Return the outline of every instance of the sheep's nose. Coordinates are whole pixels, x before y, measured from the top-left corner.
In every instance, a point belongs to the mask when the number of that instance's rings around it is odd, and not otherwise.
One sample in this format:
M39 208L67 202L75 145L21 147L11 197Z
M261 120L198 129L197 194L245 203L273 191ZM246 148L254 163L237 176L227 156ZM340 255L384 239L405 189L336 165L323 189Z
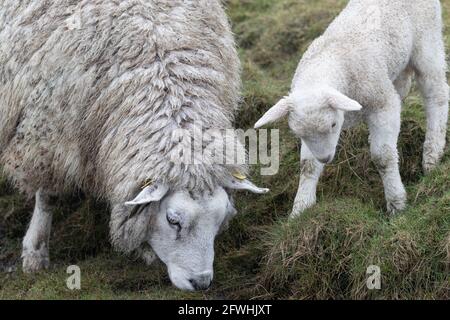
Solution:
M213 277L212 272L205 272L195 276L189 280L195 290L205 290L209 289L212 283L212 281Z
M331 156L329 156L325 158L318 159L321 163L326 164L328 164L332 162L334 157L330 155Z

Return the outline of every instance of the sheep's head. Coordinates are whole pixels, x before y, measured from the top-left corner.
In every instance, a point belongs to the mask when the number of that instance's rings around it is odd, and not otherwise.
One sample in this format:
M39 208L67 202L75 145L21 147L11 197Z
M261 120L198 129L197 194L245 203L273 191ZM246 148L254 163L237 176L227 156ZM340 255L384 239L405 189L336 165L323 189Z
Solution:
M330 163L334 158L337 146L343 125L345 112L358 111L363 107L357 102L347 97L336 90L328 87L324 87L302 92L295 92L283 99L266 113L256 124L254 128L259 128L265 125L279 120L289 115L289 125L294 134L302 140L308 147L316 159L323 163Z
M260 189L247 180L232 178L226 186L217 188L211 192L190 192L186 190L173 191L164 185L153 185L146 188L132 201L126 203L126 207L131 207L136 214L142 217L148 217L148 227L142 241L148 243L161 261L166 264L171 281L178 288L184 290L203 290L210 287L213 277L214 242L217 235L227 227L228 223L236 214L232 199L227 191L233 189L246 190L257 193L267 193L268 189ZM133 231L140 226L132 225L137 222L143 224L145 218L131 222L129 230L139 236L140 232ZM127 234L127 230L122 230L119 234ZM135 246L141 243L135 242Z

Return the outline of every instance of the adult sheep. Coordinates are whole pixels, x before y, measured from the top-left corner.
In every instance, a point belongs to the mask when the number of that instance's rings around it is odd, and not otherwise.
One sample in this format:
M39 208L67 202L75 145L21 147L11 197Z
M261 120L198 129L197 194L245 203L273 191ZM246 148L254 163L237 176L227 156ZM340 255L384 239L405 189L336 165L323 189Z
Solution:
M363 118L369 127L372 156L383 180L388 211L394 213L403 210L406 204L406 192L400 176L397 146L401 120L401 103L410 91L412 77L414 73L425 102L428 126L424 147L423 166L426 173L437 166L444 153L448 115L449 88L446 77L446 58L442 33L443 28L440 2L436 0L351 0L346 8L330 26L323 36L316 40L302 58L293 82L291 93L265 114L256 124L257 128L289 115L290 128L302 140L300 185L292 214L297 215L315 204L317 183L325 164L333 160L344 120L350 124L357 118Z
M220 164L209 160L193 165L173 161L174 152L179 152L182 141L172 134L178 129L191 130L223 129L232 128L233 116L239 97L239 61L227 18L220 0L148 0L144 1L84 0L25 1L5 0L0 8L0 163L6 174L21 191L37 200L29 228L23 242L23 270L30 273L49 266L49 239L51 223L50 196L79 189L92 196L106 200L111 206L110 234L112 242L116 248L127 253L138 251L149 263L154 259L153 251L167 266L171 281L180 289L192 290L209 288L213 275L214 240L220 229L235 213L229 192L233 189L244 189L259 193L265 192L241 177L237 179L232 176L234 172L245 172L245 166Z

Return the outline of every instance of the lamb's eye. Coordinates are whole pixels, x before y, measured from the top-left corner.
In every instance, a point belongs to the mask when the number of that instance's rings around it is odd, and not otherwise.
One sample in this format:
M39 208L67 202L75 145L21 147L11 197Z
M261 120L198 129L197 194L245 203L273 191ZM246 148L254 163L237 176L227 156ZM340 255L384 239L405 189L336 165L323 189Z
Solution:
M170 225L177 228L179 232L180 229L181 231L182 226L181 225L181 216L179 213L169 210L166 217L167 220Z
M333 123L332 126L333 130L335 127L336 129L337 123Z

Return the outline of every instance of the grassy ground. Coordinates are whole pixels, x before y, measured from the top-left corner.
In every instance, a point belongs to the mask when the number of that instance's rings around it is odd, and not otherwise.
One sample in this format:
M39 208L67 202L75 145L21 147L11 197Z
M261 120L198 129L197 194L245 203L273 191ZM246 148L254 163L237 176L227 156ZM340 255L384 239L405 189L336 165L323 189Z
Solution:
M147 267L140 261L114 253L109 246L107 224L108 213L103 204L77 196L60 200L55 217L51 244L52 270L36 275L23 275L20 270L20 244L33 205L21 198L0 177L0 298L43 299L155 299L224 298L295 299L330 298L381 299L385 298L406 299L417 298L434 299L450 299L450 151L440 167L428 177L424 177L421 167L421 149L424 139L424 115L421 101L415 93L405 102L404 117L400 146L402 174L409 193L409 207L402 215L389 219L383 211L384 202L381 182L370 160L367 141L367 129L361 126L344 134L337 160L327 169L319 187L319 205L296 220L287 221L298 182L298 143L283 124L281 134L281 171L277 176L260 178L255 173L255 182L271 187L272 193L266 196L241 195L238 200L239 216L232 224L228 233L222 236L217 243L216 276L214 287L205 293L183 293L172 288L163 266ZM303 52L314 38L320 35L347 1L337 0L228 0L227 4L239 45L244 69L244 103L236 125L241 128L251 127L258 117L288 91L295 68ZM66 287L66 267L74 262L82 268L82 291L69 291ZM371 265L380 265L382 273L382 291L369 291L366 287L366 268ZM443 0L446 20L450 22L450 0Z

